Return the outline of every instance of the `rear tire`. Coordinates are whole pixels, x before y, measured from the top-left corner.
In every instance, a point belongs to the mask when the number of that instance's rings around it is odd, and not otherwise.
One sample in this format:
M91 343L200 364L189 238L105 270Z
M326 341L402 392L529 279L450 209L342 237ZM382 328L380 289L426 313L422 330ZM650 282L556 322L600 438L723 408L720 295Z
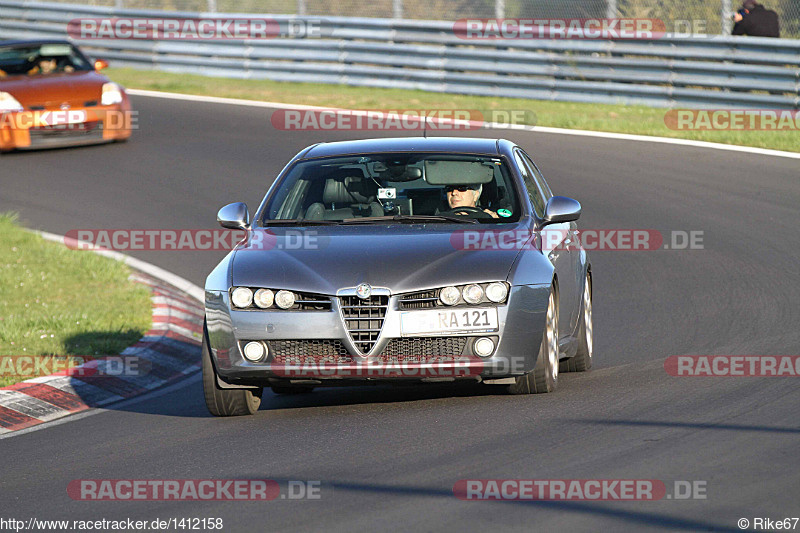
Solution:
M263 389L221 389L217 383L217 378L211 358L207 329L204 323L204 331L202 349L202 362L203 386L205 401L209 412L215 416L229 416L252 415L258 410L261 402L261 396Z
M582 299L581 310L581 317L578 332L578 347L575 355L561 363L561 370L568 372L583 372L588 370L592 367L593 347L593 329L592 306L592 290L591 275L587 272Z
M558 308L555 290L551 288L546 316L546 320L536 364L533 370L522 376L516 377L515 383L507 387L507 392L511 394L533 394L553 392L557 386L559 368L558 331Z

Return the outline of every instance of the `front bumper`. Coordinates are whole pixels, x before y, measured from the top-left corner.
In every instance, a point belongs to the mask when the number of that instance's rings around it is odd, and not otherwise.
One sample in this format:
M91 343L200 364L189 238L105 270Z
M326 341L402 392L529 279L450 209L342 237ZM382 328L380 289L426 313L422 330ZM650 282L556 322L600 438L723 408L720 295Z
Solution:
M107 106L81 107L64 110L59 109L13 112L0 114L0 151L29 150L95 144L124 140L130 137L134 121L129 102L126 100L119 104Z
M427 335L403 336L401 332L399 298L394 295L390 297L380 334L369 356L361 356L355 348L340 311L338 298L332 297L332 309L328 311L252 311L231 310L227 291L206 291L206 317L212 358L219 377L230 385L264 385L276 380L327 382L342 381L448 381L460 379L483 380L517 376L534 369L541 341L550 289L550 285L524 285L512 287L506 303L498 306L498 327L495 331L441 336ZM270 354L264 362L253 363L245 359L242 353L243 342L264 341L270 348ZM490 337L495 343L495 350L490 357L478 357L474 351L474 341L482 337Z

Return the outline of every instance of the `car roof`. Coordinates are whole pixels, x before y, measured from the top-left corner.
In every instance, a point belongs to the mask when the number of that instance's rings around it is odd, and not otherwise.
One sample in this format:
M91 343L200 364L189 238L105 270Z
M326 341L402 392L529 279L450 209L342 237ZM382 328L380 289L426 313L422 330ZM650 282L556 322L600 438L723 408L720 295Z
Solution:
M24 46L28 45L51 44L73 44L69 40L63 39L33 39L31 40L0 40L0 46Z
M33 40L0 40L0 47L17 46L25 46L45 44L73 44L69 41L64 39L35 39Z
M437 152L470 153L489 155L498 155L498 139L441 137L403 137L399 138L379 138L321 143L310 147L302 156L302 159L342 155L393 152Z

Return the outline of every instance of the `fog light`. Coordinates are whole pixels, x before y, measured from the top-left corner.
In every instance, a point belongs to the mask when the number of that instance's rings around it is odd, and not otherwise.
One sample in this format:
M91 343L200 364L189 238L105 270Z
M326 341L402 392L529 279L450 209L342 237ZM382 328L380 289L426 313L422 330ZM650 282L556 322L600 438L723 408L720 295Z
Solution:
M246 344L244 348L244 355L246 359L252 362L259 361L264 356L265 352L265 347L261 342L251 341Z
M449 286L442 289L440 293L440 300L446 305L450 306L455 305L458 301L460 296L460 292L455 286Z
M241 308L245 308L249 306L252 302L253 296L252 290L246 287L238 287L233 290L231 299L233 304L237 307Z
M284 309L289 309L294 305L295 301L295 297L293 293L289 291L284 290L280 290L275 296L275 303L279 308Z
M483 337L475 341L473 349L478 356L482 357L486 357L490 356L493 352L495 347L494 343L491 339Z
M489 300L495 303L499 303L503 301L506 297L508 293L507 286L503 283L496 282L488 285L486 291L486 295Z
M476 304L480 302L483 298L484 294L483 289L478 285L474 284L470 284L465 287L462 292L462 295L465 301L470 304Z

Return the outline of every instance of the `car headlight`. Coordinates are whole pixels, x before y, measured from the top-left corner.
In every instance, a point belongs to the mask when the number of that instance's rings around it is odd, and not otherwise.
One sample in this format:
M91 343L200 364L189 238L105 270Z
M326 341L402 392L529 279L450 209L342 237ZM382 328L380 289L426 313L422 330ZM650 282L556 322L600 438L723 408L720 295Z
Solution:
M268 289L260 289L256 291L254 297L254 301L257 307L264 309L272 306L274 302L274 294L272 290Z
M110 82L104 84L102 88L101 105L111 105L121 103L123 99L121 87L115 83Z
M440 299L443 304L451 306L456 304L461 296L461 292L457 288L453 286L449 286L442 289L440 293Z
M503 283L495 282L489 284L486 289L486 297L491 301L495 303L499 303L505 300L508 293L508 287Z
M238 287L233 290L231 299L234 306L241 308L249 307L253 300L253 294L252 290L246 287Z
M22 111L23 109L22 105L9 93L7 92L0 91L0 111L4 112L13 111Z
M289 309L294 305L295 301L295 297L293 293L289 291L284 290L280 290L275 296L275 303L279 308L284 309Z
M479 285L473 284L465 286L462 292L462 296L465 301L470 304L477 304L483 299L484 293L483 289Z

